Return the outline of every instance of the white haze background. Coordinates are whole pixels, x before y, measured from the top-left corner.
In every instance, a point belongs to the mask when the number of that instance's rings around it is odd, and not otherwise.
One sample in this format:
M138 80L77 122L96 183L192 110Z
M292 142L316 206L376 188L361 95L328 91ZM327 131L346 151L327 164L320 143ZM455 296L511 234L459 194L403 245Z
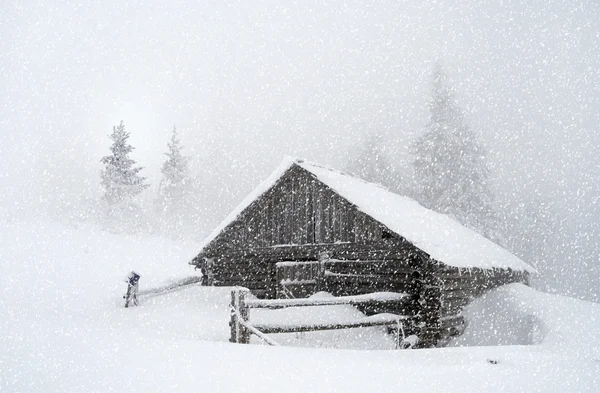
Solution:
M142 202L154 199L160 178L160 168L173 125L177 126L193 171L201 181L206 222L198 226L197 240L201 240L237 203L287 155L299 156L342 169L366 137L379 134L385 142L387 157L400 168L409 166L408 146L421 133L427 120L432 71L436 60L443 65L469 123L488 149L495 191L500 201L516 207L520 203L549 211L553 225L550 236L538 239L553 255L537 265L549 289L593 300L600 299L600 6L595 1L418 1L331 1L326 4L309 1L160 1L100 2L76 1L47 2L2 0L0 8L0 218L64 217L68 212L79 214L102 195L99 176L100 158L108 153L111 128L122 119L131 135L133 154L152 186L141 197ZM514 234L530 241L529 223L522 224Z

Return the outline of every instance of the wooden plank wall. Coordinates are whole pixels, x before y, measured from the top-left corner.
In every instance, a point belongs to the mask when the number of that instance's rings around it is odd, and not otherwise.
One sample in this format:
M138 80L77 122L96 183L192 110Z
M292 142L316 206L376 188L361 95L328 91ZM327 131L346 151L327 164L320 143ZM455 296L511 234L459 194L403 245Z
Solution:
M402 254L392 259L368 259L336 261L325 262L325 273L322 289L336 296L343 296L358 295L379 292L387 292L406 293L414 296L401 303L391 304L384 306L358 306L359 310L368 315L372 315L380 313L390 313L399 315L412 316L416 315L419 309L417 304L418 296L418 287L415 280L419 275L418 269L411 258L404 258Z
M355 242L362 243L380 240L383 228L381 224L369 217L303 169L297 166L291 168L270 191L266 193L246 210L241 217L224 230L222 234L205 250L205 254L214 254L214 250L231 249L245 249L284 245L317 244L343 242Z
M287 261L280 263L276 263L276 270L277 298L302 298L310 296L320 290L319 286L321 278L321 264L317 261L295 262L297 261Z
M348 243L271 247L267 247L244 250L225 250L220 254L216 254L213 258L213 274L215 278L215 285L232 286L245 286L261 296L274 298L277 292L276 263L286 261L318 261L323 252L328 253L329 258L354 261L360 261L360 271L358 265L350 265L346 268L339 265L333 270L337 273L348 274L361 274L370 276L361 281L347 276L340 276L328 278L332 290L336 284L341 288L351 284L347 281L354 280L353 288L362 293L374 288L389 290L393 287L400 289L402 285L396 281L391 280L389 284L385 283L387 277L394 272L403 269L408 273L414 271L416 263L412 260L417 251L408 244L391 241L381 241L383 242L366 244ZM381 261L381 263L369 263L364 261ZM338 289L335 293L341 293L343 289Z

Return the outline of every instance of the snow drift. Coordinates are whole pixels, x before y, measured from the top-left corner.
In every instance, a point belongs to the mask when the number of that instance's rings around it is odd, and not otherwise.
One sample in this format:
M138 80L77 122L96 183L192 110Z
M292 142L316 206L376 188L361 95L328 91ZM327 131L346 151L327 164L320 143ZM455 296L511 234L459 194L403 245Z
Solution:
M511 284L493 290L468 306L463 312L468 322L468 326L464 334L452 342L450 346L539 345L555 351L574 353L576 356L589 357L600 361L600 304L578 300L562 296L543 293L521 284Z

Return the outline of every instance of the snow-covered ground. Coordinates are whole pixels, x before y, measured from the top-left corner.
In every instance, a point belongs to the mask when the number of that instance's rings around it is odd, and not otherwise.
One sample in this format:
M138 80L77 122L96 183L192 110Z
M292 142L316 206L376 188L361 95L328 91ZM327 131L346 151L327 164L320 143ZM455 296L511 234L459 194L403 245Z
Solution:
M393 342L378 328L272 336L287 347L228 344L229 292L226 288L210 288L193 285L164 295L143 297L140 307L123 309L124 277L132 268L142 274L141 289L156 287L196 273L186 264L197 251L199 244L176 242L159 238L109 234L88 226L72 227L44 222L0 221L0 392L339 392L401 391L406 392L596 392L600 383L600 305L540 293L523 286L513 285L492 292L466 309L470 324L465 335L452 345L474 344L483 346L401 351L393 350ZM296 311L251 312L251 320L282 318L356 315L354 309L342 305ZM516 321L523 327L514 330Z
M523 345L537 345L552 351L575 354L579 357L600 360L600 304L539 292L522 284L512 284L500 288L473 302L463 311L470 324L470 328L452 344L457 346Z

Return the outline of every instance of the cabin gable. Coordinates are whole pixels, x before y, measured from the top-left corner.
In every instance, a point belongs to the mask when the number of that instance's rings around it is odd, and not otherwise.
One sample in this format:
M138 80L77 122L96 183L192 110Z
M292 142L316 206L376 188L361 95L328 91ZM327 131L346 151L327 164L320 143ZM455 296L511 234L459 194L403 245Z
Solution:
M207 257L216 256L228 250L252 249L266 247L315 244L364 243L395 240L401 243L408 242L362 211L319 180L312 174L299 166L294 164L278 179L272 187L251 204L231 223L202 251L201 255Z

